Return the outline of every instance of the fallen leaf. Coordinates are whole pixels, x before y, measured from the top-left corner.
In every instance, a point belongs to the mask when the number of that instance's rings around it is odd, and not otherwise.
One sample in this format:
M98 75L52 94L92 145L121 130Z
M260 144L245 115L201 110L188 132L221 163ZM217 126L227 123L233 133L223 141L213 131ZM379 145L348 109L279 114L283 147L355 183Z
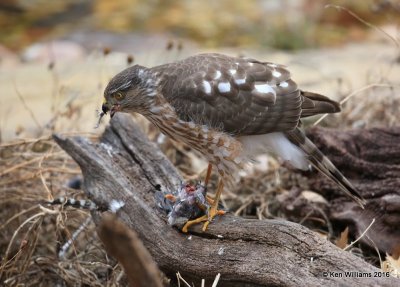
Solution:
M337 241L336 239L336 246L337 246L342 249L344 249L348 244L348 236L349 230L347 226L346 228L342 233L341 231L340 237Z

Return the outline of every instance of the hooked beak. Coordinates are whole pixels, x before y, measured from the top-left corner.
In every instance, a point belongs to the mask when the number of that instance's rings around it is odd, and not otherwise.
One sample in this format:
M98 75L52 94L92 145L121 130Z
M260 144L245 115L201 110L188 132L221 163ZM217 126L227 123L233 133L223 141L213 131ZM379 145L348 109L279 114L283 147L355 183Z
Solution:
M109 109L107 105L103 103L102 106L102 111L104 114L108 114L106 113L110 110Z
M110 111L110 117L112 118L116 112L120 110L120 105L117 104L112 106L111 109L106 104L102 104L102 110L104 114L107 114L108 111Z

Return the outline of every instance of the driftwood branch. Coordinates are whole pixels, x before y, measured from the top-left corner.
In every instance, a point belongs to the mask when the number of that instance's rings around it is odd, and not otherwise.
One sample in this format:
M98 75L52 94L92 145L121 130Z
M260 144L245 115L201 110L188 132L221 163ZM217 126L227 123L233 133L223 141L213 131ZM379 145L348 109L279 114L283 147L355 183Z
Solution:
M366 234L360 240L364 247L368 247L376 253L375 248L379 249L383 256L388 253L397 259L400 253L400 230L396 227L400 225L400 127L386 128L358 129L345 131L326 129L316 127L308 130L308 135L312 140L335 164L353 184L367 202L366 208L362 210L342 192L338 186L328 179L315 172L307 172L309 188L320 194L330 202L326 204L314 204L304 197L301 189L295 188L277 197L279 212L284 214L288 218L294 221L300 221L307 217L312 218L320 218L323 213L323 221L329 221L336 222L339 230L335 230L336 234L349 226L350 232L350 237L354 238L360 236L374 219L374 223ZM314 222L309 222L312 227Z
M384 254L398 254L400 250L400 230L396 227L400 226L400 128L375 128L368 130L363 129L344 132L314 128L309 131L309 136L330 158L338 167L352 182L368 203L365 210L357 208L355 203L346 199L337 187L323 177L315 176L310 182L313 189L322 191L324 196L330 199L330 220L344 222L352 228L354 234L360 235L375 218L374 223L366 236L361 239L363 243L372 247L374 243Z
M226 215L216 220L206 232L201 232L200 227L194 228L191 234L184 234L175 228L168 226L166 216L155 207L154 194L156 190L175 190L182 179L177 171L161 152L156 145L148 141L146 137L128 116L116 115L98 143L94 143L80 137L66 138L59 136L54 137L60 146L69 153L80 166L84 177L84 189L88 196L98 204L108 203L112 200L123 200L126 204L118 213L119 219L136 232L162 271L172 279L178 270L185 279L198 285L203 277L208 282L212 282L216 275L221 272L220 286L339 286L395 286L399 282L393 278L379 278L373 277L379 270L357 257L338 248L312 231L300 225L286 221L272 220L252 220ZM357 278L344 275L348 271L363 272L372 278ZM102 214L93 214L97 225L101 220Z

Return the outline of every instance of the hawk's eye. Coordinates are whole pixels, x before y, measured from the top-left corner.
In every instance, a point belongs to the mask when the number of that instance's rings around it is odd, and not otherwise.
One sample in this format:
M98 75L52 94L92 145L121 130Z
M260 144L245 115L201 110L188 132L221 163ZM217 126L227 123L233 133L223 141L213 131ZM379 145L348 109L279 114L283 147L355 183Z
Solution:
M114 98L117 100L121 100L125 97L124 96L122 93L118 92L114 94Z

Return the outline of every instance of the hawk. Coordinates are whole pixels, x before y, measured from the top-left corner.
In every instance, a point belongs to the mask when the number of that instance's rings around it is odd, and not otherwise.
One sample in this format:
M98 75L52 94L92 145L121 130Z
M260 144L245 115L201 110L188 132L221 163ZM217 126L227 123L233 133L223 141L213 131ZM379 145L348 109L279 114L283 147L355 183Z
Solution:
M204 222L203 231L215 216L222 213L217 209L220 196L226 182L232 179L245 164L253 161L256 156L265 153L275 154L295 168L303 170L309 169L310 164L341 187L341 189L363 208L364 200L352 185L333 164L305 135L299 128L302 118L323 113L335 113L340 111L339 104L325 96L300 90L285 66L248 58L240 58L214 53L207 53L192 56L183 60L150 68L137 65L127 68L112 78L104 91L103 114L110 112L111 117L117 112L140 113L167 135L174 140L182 142L197 150L205 156L209 163L206 181L207 183L212 167L216 168L220 176L215 198L212 203L208 214L186 223L182 230L187 233L188 227L196 223Z

